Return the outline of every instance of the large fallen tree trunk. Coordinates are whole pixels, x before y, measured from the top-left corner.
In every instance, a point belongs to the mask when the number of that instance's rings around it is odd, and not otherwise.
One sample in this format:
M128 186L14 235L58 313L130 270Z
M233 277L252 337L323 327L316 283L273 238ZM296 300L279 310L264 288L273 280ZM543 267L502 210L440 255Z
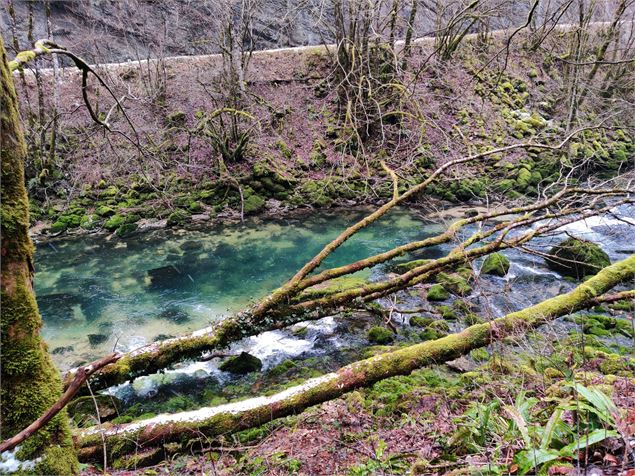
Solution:
M550 198L533 205L502 211L487 213L468 219L460 220L440 235L406 245L343 267L331 269L305 279L311 284L296 283L297 292L330 279L383 263L403 253L450 241L462 227L506 214L519 215L485 230L480 230L464 240L447 256L419 266L397 277L314 299L295 301L291 304L272 310L264 317L255 316L248 310L230 317L215 325L187 335L152 344L120 356L117 362L106 367L91 379L92 389L101 389L128 381L142 375L152 374L180 361L199 358L203 352L225 347L245 337L272 330L284 328L297 323L333 314L337 309L355 303L357 299L368 302L431 278L439 272L493 252L522 244L544 232L551 232L563 225L584 217L606 212L611 206L579 212L581 208L576 206L536 216L531 213L551 206L557 202L565 202L565 196L574 195L571 199L591 202L589 195L599 198L625 193L618 190L592 190L570 189L561 191ZM465 249L470 246L498 234L498 239L475 248ZM511 231L524 227L528 230L513 238L505 239ZM528 228L539 221L544 221L549 219L556 221L536 228ZM65 377L65 382L71 382L75 374L70 371Z
M552 298L520 311L515 312L487 323L474 325L458 333L383 354L345 366L336 372L312 379L301 385L268 397L260 397L240 402L170 415L161 415L148 420L119 426L105 425L78 433L76 437L81 461L99 461L106 446L112 458L170 442L182 442L201 436L212 437L260 425L271 420L299 412L309 407L335 398L356 388L368 386L380 380L399 375L405 375L426 365L437 364L451 360L510 335L519 335L548 321L593 305L599 297L617 285L635 277L635 254L606 268L568 293Z

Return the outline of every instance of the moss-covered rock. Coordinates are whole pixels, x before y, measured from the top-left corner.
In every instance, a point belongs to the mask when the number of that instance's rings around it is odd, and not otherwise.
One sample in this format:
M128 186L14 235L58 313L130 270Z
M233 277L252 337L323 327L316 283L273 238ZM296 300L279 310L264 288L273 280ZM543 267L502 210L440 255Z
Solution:
M429 325L433 322L433 319L428 317L418 316L412 316L409 321L411 326L420 327L425 327Z
M493 253L488 256L485 260L481 268L481 273L486 274L498 276L502 277L506 275L508 271L510 266L510 262L507 257L500 253Z
M177 209L168 216L167 221L167 226L177 226L185 224L190 218L190 214L186 211L181 209Z
M374 326L367 332L367 337L370 342L382 345L390 343L394 341L394 334L388 329L384 327L378 326Z
M434 284L427 292L427 301L443 301L449 299L449 294L442 285L438 284Z
M116 212L112 207L105 205L101 205L95 209L95 212L98 216L108 218L106 217L110 217L116 213Z
M116 231L116 235L122 237L126 237L131 235L136 231L138 227L136 223L125 223L119 227Z
M442 285L445 289L456 295L461 296L465 296L469 294L472 289L468 282L466 278L462 276L458 273L448 273L442 272L437 275L436 279L437 283Z
M608 255L596 244L590 241L580 239L571 237L554 246L550 251L551 257L546 259L548 267L564 275L580 279L586 276L595 274L603 268L610 265L610 260Z
M231 357L223 362L219 367L220 370L236 374L245 374L253 372L260 371L262 367L262 361L256 357L245 352L241 352L238 356Z
M112 216L104 223L104 228L105 228L110 231L114 231L118 228L126 223L126 219L123 215L117 214L116 214Z
M245 214L255 213L261 210L265 205L265 199L259 195L253 194L244 200L243 206L243 210Z

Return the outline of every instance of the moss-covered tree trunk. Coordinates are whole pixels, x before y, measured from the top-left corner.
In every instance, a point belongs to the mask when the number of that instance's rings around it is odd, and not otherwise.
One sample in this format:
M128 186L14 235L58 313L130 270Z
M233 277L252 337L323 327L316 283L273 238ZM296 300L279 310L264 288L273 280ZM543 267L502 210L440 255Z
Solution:
M29 224L28 201L24 180L24 165L26 154L26 147L19 116L18 103L3 41L0 37L0 90L1 202L1 325L0 436L3 440L14 435L42 415L61 396L61 379L40 336L41 321L32 285L33 268L32 263L33 248L28 233ZM20 446L16 454L17 459L33 461L23 466L26 471L35 474L74 474L78 472L78 465L65 412L60 412L51 422Z

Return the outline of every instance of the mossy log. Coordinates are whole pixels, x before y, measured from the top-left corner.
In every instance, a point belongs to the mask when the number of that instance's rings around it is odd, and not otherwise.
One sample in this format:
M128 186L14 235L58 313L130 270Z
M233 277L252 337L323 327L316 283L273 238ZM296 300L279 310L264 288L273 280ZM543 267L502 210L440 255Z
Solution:
M28 234L29 222L29 205L25 186L24 165L27 151L19 116L18 102L3 42L0 37L0 91L1 195L1 336L2 353L0 405L1 425L1 439L10 438L22 430L25 425L36 420L60 397L62 390L59 374L47 352L47 348L40 336L42 321L38 310L32 283L33 271L32 261L33 247ZM39 459L23 471L27 474L75 474L79 470L73 448L66 413L62 411L21 445L16 457L22 461Z
M299 412L309 407L338 397L356 388L366 387L380 380L399 375L406 375L423 366L445 362L459 357L510 335L521 335L529 329L559 317L585 308L613 287L635 276L635 254L628 258L606 268L570 292L547 300L523 310L515 312L489 322L471 326L461 332L444 337L375 356L344 367L336 372L312 379L303 384L268 397L259 397L239 402L170 415L160 415L151 419L123 425L105 425L77 433L76 437L81 461L98 461L102 456L104 440L111 459L171 442L184 442L202 435L208 438L261 425L274 419Z

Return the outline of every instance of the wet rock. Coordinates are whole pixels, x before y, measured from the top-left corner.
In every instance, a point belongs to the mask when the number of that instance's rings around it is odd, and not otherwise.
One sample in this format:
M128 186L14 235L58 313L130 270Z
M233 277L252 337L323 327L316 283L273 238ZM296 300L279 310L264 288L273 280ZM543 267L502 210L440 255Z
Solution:
M89 342L91 346L96 346L105 342L108 340L108 336L104 334L88 334L87 336Z
M175 337L175 336L167 334L158 334L153 340L153 342L159 342L170 339Z
M603 268L611 264L609 257L598 245L590 241L573 238L568 238L551 249L550 252L551 257L546 259L547 264L549 268L564 275L580 279L586 276L595 274Z
M202 248L203 247L203 243L199 241L191 240L190 240L181 244L179 248L183 251L197 250Z
M246 374L252 372L260 371L262 367L262 361L258 358L245 352L241 352L239 356L232 357L224 361L219 367L220 370L236 374Z
M441 285L447 290L456 295L460 296L464 296L469 295L472 289L467 280L466 277L458 273L451 273L439 272L436 278L437 282Z
M427 301L443 301L449 299L449 294L442 285L438 284L434 284L427 292Z
M147 274L150 279L150 289L171 289L175 287L177 283L187 278L181 271L179 268L173 265L170 265L152 269L147 271Z
M494 253L487 256L481 268L481 273L503 277L506 275L510 267L510 262L508 258L500 253Z
M393 332L388 329L384 327L379 326L375 326L368 330L367 336L368 340L372 343L383 345L390 343L394 341L394 336Z
M73 310L74 306L81 303L80 297L70 293L54 293L56 294L40 295L37 297L38 305L45 321L53 323L57 325L71 324L75 323L77 319Z

